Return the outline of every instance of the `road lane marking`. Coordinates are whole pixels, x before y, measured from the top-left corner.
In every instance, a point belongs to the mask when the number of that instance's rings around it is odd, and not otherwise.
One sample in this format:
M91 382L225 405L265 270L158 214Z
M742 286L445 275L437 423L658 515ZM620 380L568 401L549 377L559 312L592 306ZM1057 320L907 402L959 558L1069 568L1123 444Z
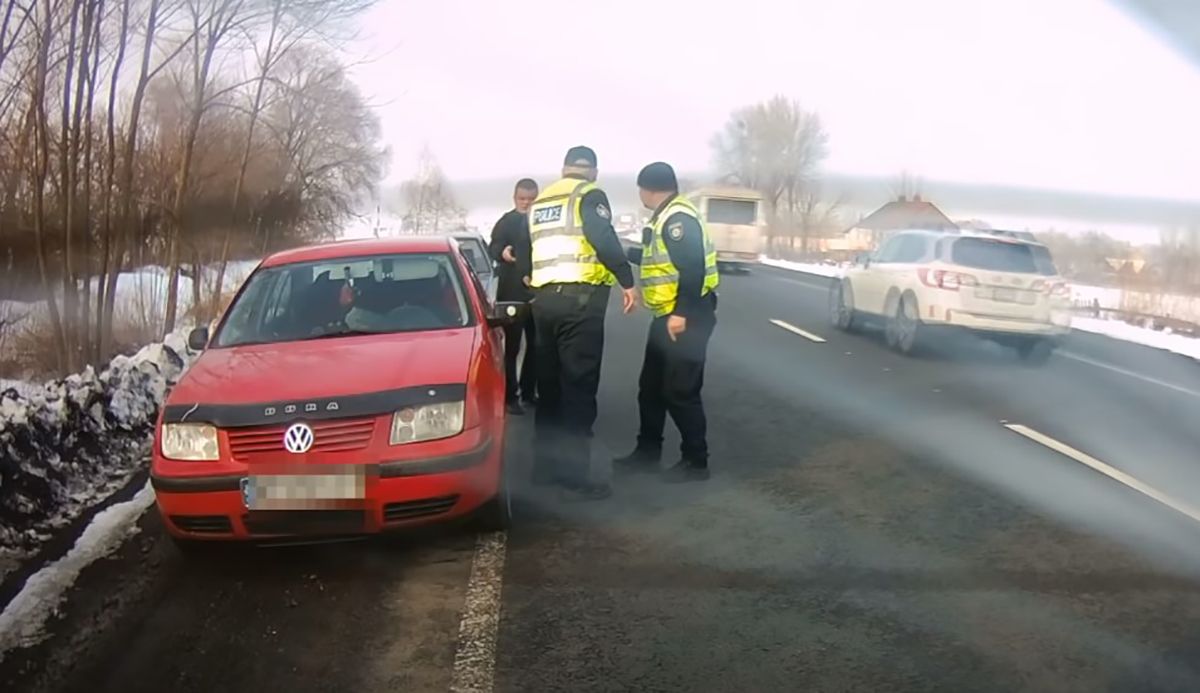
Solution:
M1091 468L1129 487L1200 523L1200 509L1169 496L1130 475L1068 445L1024 425L1004 423L1006 428Z
M796 334L817 343L823 343L827 341L823 338L784 321L776 319L770 319L771 323L781 328Z
M502 580L506 549L506 532L492 532L478 537L466 594L458 638L450 688L451 693L491 693L494 686L494 673L501 606Z
M1126 369L1089 358L1069 351L1058 350L1057 355L1104 369L1149 383L1173 390L1181 393L1200 398L1200 392L1155 378L1137 373Z

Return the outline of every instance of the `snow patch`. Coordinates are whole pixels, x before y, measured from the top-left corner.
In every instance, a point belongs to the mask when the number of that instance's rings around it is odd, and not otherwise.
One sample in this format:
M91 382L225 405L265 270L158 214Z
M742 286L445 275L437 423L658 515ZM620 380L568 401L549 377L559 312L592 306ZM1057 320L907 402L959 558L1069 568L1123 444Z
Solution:
M185 329L169 335L163 342L146 346L131 356L117 356L98 374L92 368L60 380L0 390L0 554L9 559L27 556L61 527L123 486L135 471L144 466L158 412L168 390L176 383L195 355L186 346Z
M58 613L58 609L67 591L85 567L116 550L129 536L137 531L136 520L154 503L154 494L148 481L131 500L113 505L98 513L65 556L32 575L0 615L0 662L7 652L15 648L33 646L46 638L45 625L50 618Z
M1072 327L1079 330L1176 353L1200 360L1200 339L1172 333L1169 329L1158 331L1116 320L1082 317L1072 318Z
M760 257L760 262L765 265L824 277L839 277L844 275L844 266L824 264L805 263L769 258L765 257Z

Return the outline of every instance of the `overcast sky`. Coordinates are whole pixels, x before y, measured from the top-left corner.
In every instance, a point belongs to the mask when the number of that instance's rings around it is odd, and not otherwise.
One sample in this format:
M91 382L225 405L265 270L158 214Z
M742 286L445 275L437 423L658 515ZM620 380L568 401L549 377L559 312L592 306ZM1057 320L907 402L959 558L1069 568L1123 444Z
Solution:
M354 68L354 76L378 111L393 158L389 181L409 176L422 143L428 143L451 179L506 177L556 169L567 146L583 143L597 149L601 171L632 171L657 158L689 170L705 170L710 164L709 140L732 109L782 92L820 113L831 136L829 171L892 176L905 169L927 178L1200 200L1200 72L1155 35L1104 0L747 0L706 3L671 0L563 1L383 0L364 20L363 36L353 53L371 60Z

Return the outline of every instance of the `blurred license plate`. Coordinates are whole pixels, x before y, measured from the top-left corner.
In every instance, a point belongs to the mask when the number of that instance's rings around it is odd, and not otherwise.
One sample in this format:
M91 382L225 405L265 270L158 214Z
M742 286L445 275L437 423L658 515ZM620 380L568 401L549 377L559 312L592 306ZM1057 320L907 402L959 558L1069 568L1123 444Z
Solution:
M245 508L256 510L282 510L315 509L345 507L349 503L365 497L365 478L360 470L350 472L321 474L259 475L243 478L241 486Z
M1018 299L1018 293L1016 289L1006 288L995 288L993 296L994 300L1000 302L1016 302Z

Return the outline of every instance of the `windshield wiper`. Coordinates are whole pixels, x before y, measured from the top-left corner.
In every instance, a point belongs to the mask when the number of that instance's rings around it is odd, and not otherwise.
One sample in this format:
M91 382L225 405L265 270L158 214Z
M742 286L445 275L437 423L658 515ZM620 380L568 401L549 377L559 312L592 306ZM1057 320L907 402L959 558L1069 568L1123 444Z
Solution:
M342 331L309 336L300 338L294 341L305 341L353 336L362 336L383 334L383 332L360 330L346 330Z

